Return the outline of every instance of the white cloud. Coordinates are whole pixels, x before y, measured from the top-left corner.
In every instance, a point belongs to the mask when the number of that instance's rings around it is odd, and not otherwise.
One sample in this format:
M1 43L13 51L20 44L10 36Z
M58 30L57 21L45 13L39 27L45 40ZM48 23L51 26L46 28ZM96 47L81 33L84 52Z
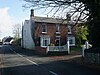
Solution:
M14 21L12 17L10 16L8 10L9 12L9 8L7 7L5 8L0 8L0 37L11 36L13 31L12 28L13 30Z

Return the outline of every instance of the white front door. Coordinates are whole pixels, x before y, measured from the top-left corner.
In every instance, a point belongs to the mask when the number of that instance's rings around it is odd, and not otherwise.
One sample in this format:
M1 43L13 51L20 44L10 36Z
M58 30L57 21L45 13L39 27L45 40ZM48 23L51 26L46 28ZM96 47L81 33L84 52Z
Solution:
M55 44L56 46L60 46L60 36L56 36Z

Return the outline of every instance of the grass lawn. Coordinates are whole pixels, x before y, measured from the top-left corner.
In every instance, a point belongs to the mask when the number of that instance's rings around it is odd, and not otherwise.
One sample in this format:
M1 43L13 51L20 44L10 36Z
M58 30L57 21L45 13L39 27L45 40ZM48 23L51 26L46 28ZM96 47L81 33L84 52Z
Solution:
M77 54L81 54L82 48L83 47L79 47L75 46L74 47L70 47L71 54L75 54L73 53Z

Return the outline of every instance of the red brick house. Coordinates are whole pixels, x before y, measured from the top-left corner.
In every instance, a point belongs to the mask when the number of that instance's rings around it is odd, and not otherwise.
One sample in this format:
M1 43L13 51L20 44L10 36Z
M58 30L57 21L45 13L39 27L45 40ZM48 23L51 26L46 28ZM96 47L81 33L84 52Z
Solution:
M61 46L66 45L68 39L70 43L70 46L75 46L75 36L74 38L75 31L75 27L71 27L73 26L73 23L70 22L70 24L67 24L67 20L63 19L54 18L46 17L40 17L34 16L34 10L31 10L31 13L29 22L26 22L28 26L28 24L32 25L30 26L32 34L32 36L35 46L46 47L51 45L54 46ZM24 37L24 34L23 35Z
M35 39L33 40L35 40L35 44L36 46L47 47L49 45L61 46L65 45L68 39L70 40L70 44L71 44L75 45L75 38L73 34L74 34L75 28L74 26L72 30L71 27L71 25L68 26L66 23L67 22L62 19L53 18L43 17L37 17L33 16L32 18L34 22L35 26L35 34L34 35ZM74 38L74 39L71 39L71 37ZM69 31L68 29L69 26Z

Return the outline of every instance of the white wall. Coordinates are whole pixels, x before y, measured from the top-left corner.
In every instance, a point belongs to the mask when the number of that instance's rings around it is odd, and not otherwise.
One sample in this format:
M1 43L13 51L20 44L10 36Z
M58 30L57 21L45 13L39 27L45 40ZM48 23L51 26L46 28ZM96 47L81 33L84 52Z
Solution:
M31 34L31 20L27 20L29 21L25 20L23 28L23 33L22 40L23 48L32 49L35 47L34 41Z

